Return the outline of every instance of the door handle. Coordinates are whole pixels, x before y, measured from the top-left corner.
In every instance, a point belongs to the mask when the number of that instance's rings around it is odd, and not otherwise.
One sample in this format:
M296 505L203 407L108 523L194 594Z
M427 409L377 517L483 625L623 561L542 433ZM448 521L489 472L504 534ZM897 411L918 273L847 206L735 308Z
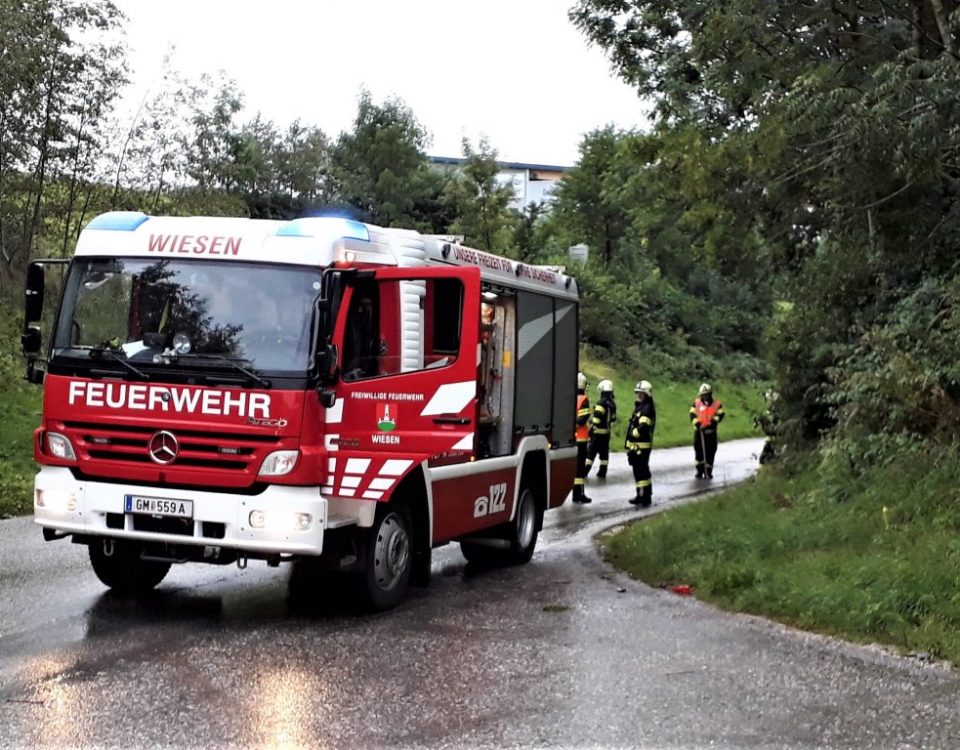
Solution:
M437 424L466 425L470 424L471 419L467 417L438 416L433 418L433 422Z

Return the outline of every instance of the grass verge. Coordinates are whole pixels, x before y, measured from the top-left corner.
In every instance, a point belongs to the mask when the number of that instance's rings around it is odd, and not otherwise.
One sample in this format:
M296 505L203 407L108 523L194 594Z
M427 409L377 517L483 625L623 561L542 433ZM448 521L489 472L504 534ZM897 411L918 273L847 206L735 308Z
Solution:
M960 473L954 451L913 455L854 480L814 471L788 476L765 468L759 477L730 492L656 516L605 539L605 550L609 561L650 585L690 584L698 597L726 609L761 615L795 626L856 641L885 643L907 652L924 652L960 665Z
M32 449L32 432L40 424L41 389L24 382L24 363L19 348L21 314L9 304L0 304L0 387L2 394L0 401L0 460L0 518L26 513L32 511L32 498L33 478L36 472Z

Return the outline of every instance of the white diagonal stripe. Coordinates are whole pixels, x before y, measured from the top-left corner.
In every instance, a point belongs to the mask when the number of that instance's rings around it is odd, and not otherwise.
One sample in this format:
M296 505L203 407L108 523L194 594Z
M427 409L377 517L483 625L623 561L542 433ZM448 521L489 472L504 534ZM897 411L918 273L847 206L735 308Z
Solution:
M369 489L376 490L385 490L390 488L394 484L396 480L383 478L374 478L369 484Z
M476 395L476 381L466 381L459 383L445 384L440 387L423 410L420 416L426 416L440 414L459 414Z
M345 470L345 473L350 474L363 474L369 466L371 461L370 459L350 458L347 462Z
M552 312L529 321L522 326L518 333L518 359L522 358L542 339L551 332L553 325L553 312Z
M344 476L341 481L341 488L347 487L348 488L354 488L358 487L361 481L362 477L360 476Z
M468 450L473 448L474 433L470 433L451 447L454 450Z
M363 498L368 499L379 499L383 496L384 492L365 491L362 496Z
M410 460L392 459L386 461L379 473L384 476L400 476L413 462Z

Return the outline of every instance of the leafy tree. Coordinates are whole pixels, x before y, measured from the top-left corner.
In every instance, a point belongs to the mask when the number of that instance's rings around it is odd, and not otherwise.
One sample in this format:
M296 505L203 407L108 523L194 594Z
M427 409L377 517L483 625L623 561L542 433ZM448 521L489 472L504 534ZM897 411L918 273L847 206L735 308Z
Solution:
M498 183L499 167L496 160L497 154L484 136L480 138L478 149L474 150L467 138L462 141L463 153L466 160L462 169L449 187L449 192L458 214L449 229L455 234L463 235L466 244L501 253L512 252L513 229L516 223L516 212L508 208L514 197L513 187Z
M124 80L124 63L116 34L122 15L108 0L28 0L24 2L0 1L0 259L0 286L6 286L8 277L20 275L38 236L43 233L47 198L61 198L57 192L48 190L52 182L67 175L67 220L65 230L67 235L82 192L81 172L90 167L92 157L102 144L103 122Z
M365 90L361 92L352 131L341 133L331 152L331 170L333 202L350 210L357 218L385 226L421 227L423 223L422 211L438 187L437 177L431 171L424 152L430 141L428 133L405 104L398 99L391 99L379 105L374 103L369 92Z
M599 252L602 262L608 266L612 263L630 224L630 217L621 195L622 177L618 168L621 163L618 151L625 134L611 125L587 135L580 144L580 158L576 166L565 175L555 193L558 218L565 226L575 242L584 242L595 252Z
M732 2L707 4L686 0L580 0L570 16L589 38L607 50L619 74L656 100L657 131L667 149L652 171L681 210L678 228L694 236L697 259L737 269L738 277L749 281L753 258L758 268L774 263L781 276L773 282L789 304L771 336L770 350L779 365L780 407L795 439L833 435L852 441L878 427L863 410L864 375L874 367L881 342L900 341L906 304L915 320L910 330L934 324L941 312L935 305L908 305L921 288L951 288L957 273L954 250L958 237L958 88L957 2L938 0L865 0L830 3ZM948 370L926 345L913 350L909 361L951 402L957 401ZM926 426L919 400L903 412ZM889 423L891 433L904 430L909 418ZM674 146L686 140L688 159ZM924 435L944 434L925 426Z

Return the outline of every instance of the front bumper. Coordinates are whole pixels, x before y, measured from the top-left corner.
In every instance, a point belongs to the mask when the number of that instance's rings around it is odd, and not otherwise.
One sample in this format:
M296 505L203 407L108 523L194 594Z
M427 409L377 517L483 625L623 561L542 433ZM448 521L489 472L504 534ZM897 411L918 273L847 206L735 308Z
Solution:
M37 505L38 492L34 493L35 522L43 527L64 533L177 544L228 548L262 554L321 555L324 533L328 525L328 503L317 487L302 487L271 485L261 494L252 496L222 492L166 489L158 487L76 480L68 468L44 466L35 478L35 489L43 492L44 508ZM166 533L136 529L133 516L124 512L124 499L127 494L193 501L192 533ZM306 530L251 529L249 522L250 513L256 509L273 515L311 514L313 524Z

